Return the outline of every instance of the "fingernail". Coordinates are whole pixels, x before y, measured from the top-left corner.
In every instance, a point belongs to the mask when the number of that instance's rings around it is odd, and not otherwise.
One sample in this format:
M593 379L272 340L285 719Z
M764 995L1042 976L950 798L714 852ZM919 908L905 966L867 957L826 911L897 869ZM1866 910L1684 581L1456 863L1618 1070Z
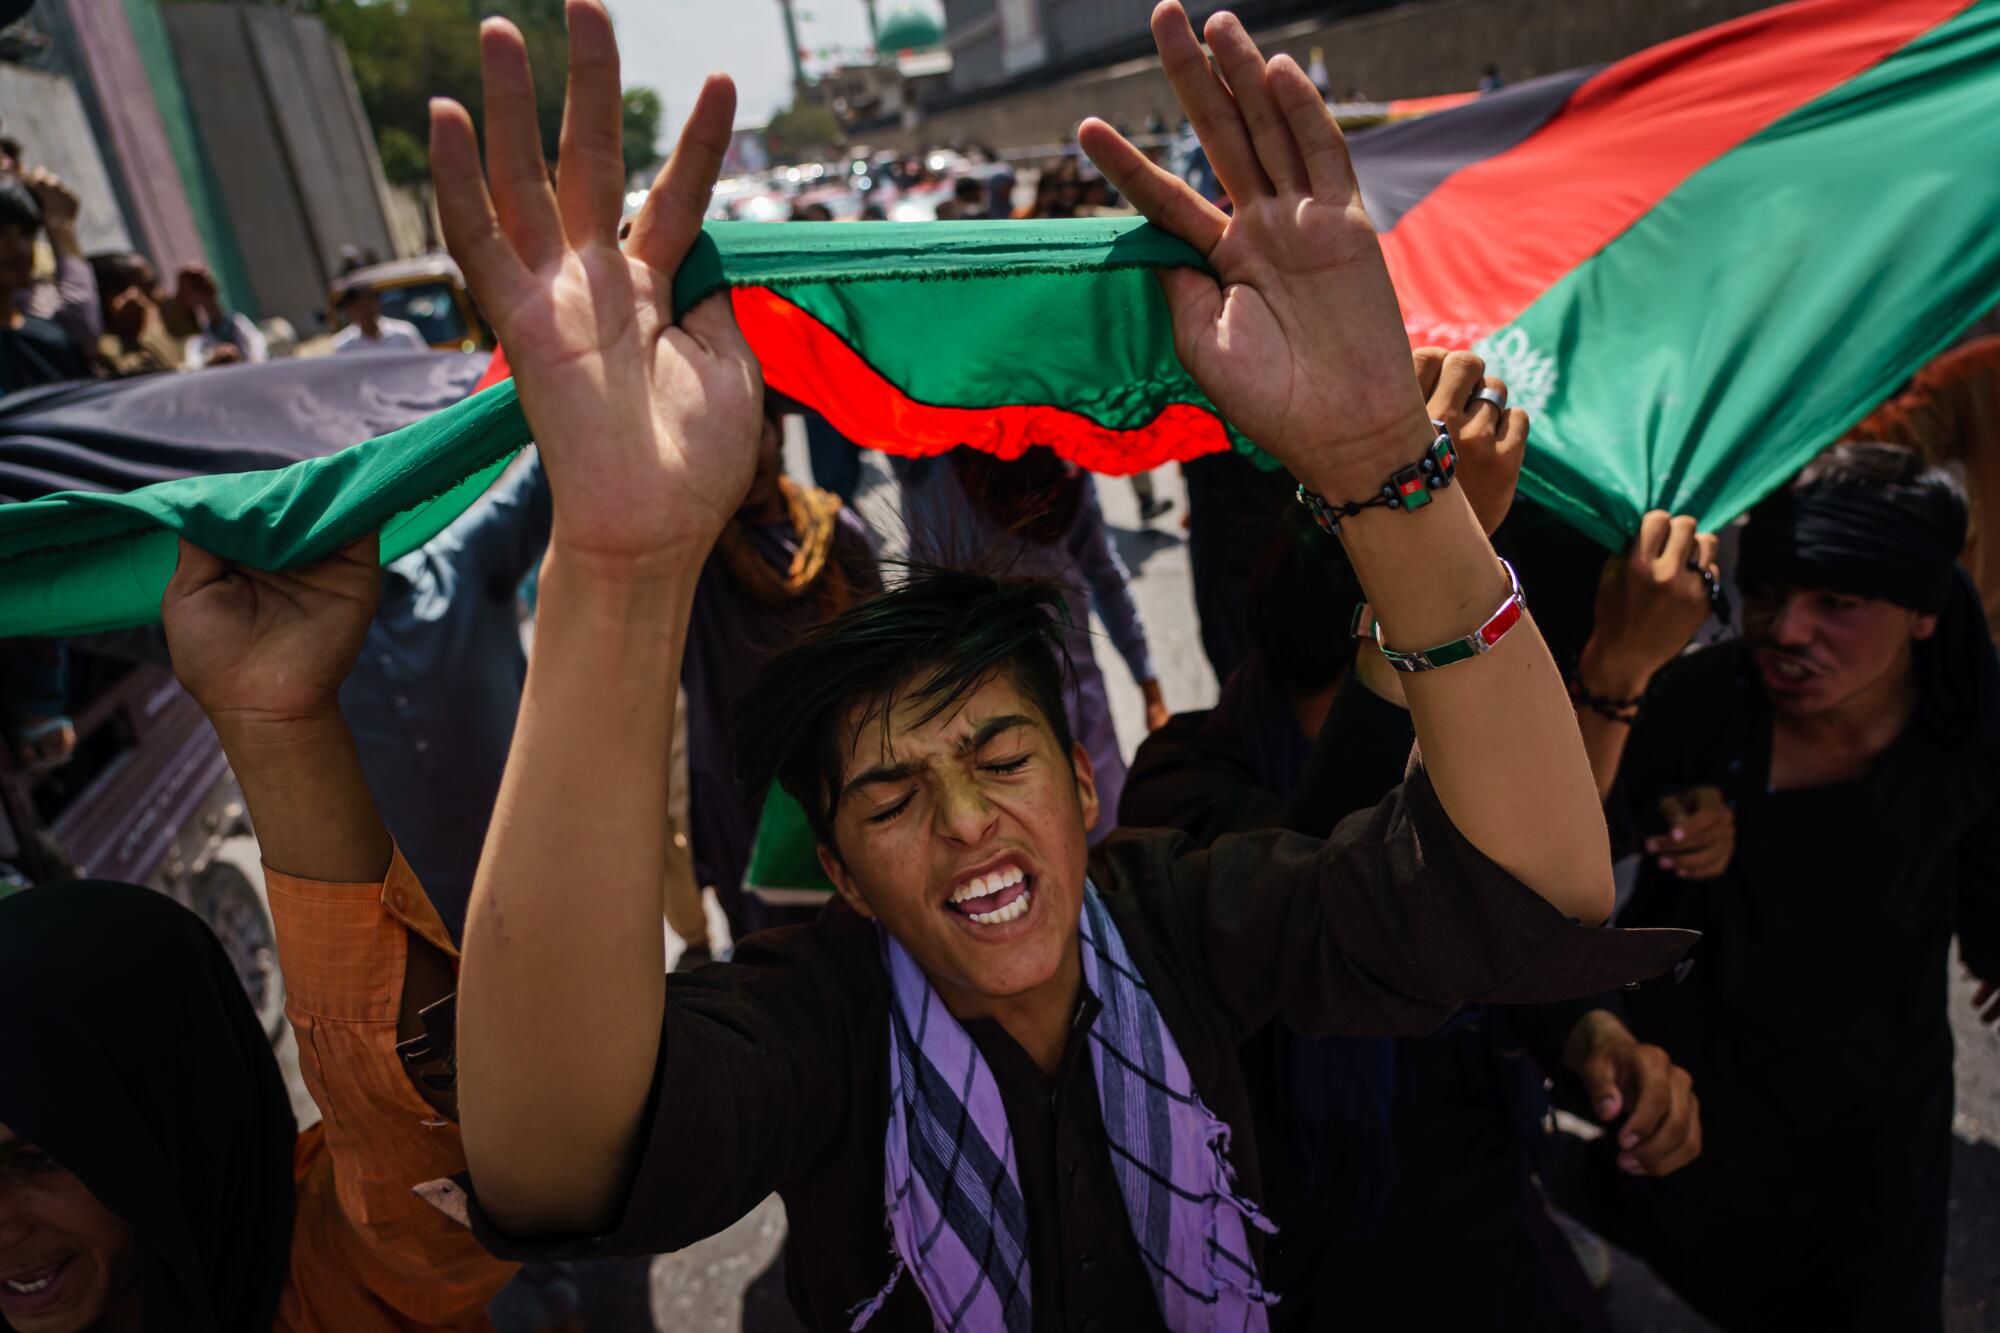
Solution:
M1639 1141L1639 1137L1634 1133L1629 1133L1620 1137L1619 1143L1621 1148L1630 1149L1636 1146Z
M1663 855L1658 858L1658 865L1663 869L1671 869L1674 863L1672 857Z
M1614 1096L1607 1095L1599 1099L1596 1105L1599 1116L1607 1119L1616 1113L1618 1106L1618 1099Z
M1685 830L1680 827L1675 827L1672 831L1672 837L1674 841L1679 842L1685 840Z
M1617 1157L1617 1163L1620 1168L1632 1174L1642 1174L1643 1170L1637 1158L1629 1154L1625 1154Z

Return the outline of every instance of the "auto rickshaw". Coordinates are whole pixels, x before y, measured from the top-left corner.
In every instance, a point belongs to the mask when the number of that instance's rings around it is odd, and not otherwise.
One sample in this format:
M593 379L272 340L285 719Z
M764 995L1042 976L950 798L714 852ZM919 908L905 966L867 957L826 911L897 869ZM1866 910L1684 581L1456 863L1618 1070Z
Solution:
M347 323L342 307L347 292L369 287L378 293L383 316L404 320L416 326L433 350L474 351L493 347L494 339L472 300L456 263L445 254L432 254L357 268L334 281L328 297L327 329L335 333Z

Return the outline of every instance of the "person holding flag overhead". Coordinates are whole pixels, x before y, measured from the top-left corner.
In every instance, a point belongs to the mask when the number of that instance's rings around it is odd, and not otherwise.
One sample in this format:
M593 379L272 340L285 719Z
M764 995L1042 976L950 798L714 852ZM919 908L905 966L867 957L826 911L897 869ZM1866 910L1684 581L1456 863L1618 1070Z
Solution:
M468 920L454 1041L468 1177L444 1192L497 1255L545 1258L673 1249L726 1227L774 1189L788 1204L791 1297L817 1328L1265 1327L1256 1154L1235 1044L1275 1020L1312 1032L1402 1033L1438 1025L1466 998L1532 1001L1595 993L1670 971L1693 937L1598 928L1613 905L1609 853L1598 801L1559 672L1458 485L1451 440L1418 393L1396 303L1334 120L1294 61L1266 61L1232 15L1208 21L1219 77L1173 0L1153 16L1164 66L1236 204L1225 217L1096 120L1080 139L1119 191L1208 262L1161 274L1181 359L1216 407L1302 479L1301 499L1345 544L1406 688L1424 759L1380 805L1322 837L1271 830L1200 852L1164 832L1085 845L1100 804L1089 759L1064 722L1056 588L932 570L851 606L765 665L739 711L735 742L748 786L776 781L806 810L840 900L810 925L751 938L726 962L667 977L661 926L674 694L700 569L752 483L760 421L760 374L725 301L710 298L673 317L671 278L695 245L734 117L733 88L711 78L623 247L616 40L599 0L568 0L570 70L559 182L543 167L524 41L504 19L483 27L487 168L463 108L433 104L433 173L448 243L505 342L556 507L523 706ZM1347 608L1300 606L1340 635Z
M1674 661L1674 649L1583 655L1586 733L1607 763L1608 812L1619 843L1650 852L1621 922L1704 931L1688 980L1667 1001L1644 991L1618 998L1638 1039L1659 1045L1692 1074L1707 1124L1702 1159L1666 1179L1614 1169L1630 1148L1608 1136L1565 1205L1639 1255L1709 1318L1728 1329L1940 1330L1953 1105L1953 1037L1947 1011L1948 949L1955 932L1986 1023L2000 1015L2000 664L1973 579L1958 561L1967 533L1967 500L1957 479L1906 449L1871 442L1838 444L1752 512L1739 551L1745 637ZM1714 788L1734 809L1735 843L1716 859L1672 827L1687 791ZM1679 575L1694 606L1705 601L1697 572Z
M1596 795L1559 674L1452 476L1452 450L1417 391L1396 305L1333 120L1295 62L1266 62L1233 16L1209 21L1218 78L1176 3L1154 15L1163 62L1237 203L1225 218L1095 120L1081 140L1123 194L1203 253L1214 270L1163 273L1183 360L1218 407L1305 481L1305 497L1342 535L1408 686L1426 762L1376 810L1324 839L1270 832L1200 855L1167 834L1118 840L1086 857L1098 801L1088 757L1066 735L1052 589L964 574L924 574L852 607L767 665L738 716L739 759L752 786L775 777L808 810L842 901L809 926L745 941L734 961L667 978L659 925L673 695L698 569L750 484L760 423L758 370L722 300L670 315L669 279L696 240L734 112L728 80L711 79L621 252L616 47L600 5L571 0L570 78L558 187L542 168L525 46L504 20L484 27L488 171L462 108L435 105L432 160L447 237L484 309L494 311L551 478L556 514L524 707L468 924L457 1044L474 1227L500 1253L545 1256L674 1248L723 1228L774 1189L787 1199L793 1298L815 1326L1055 1328L1091 1317L1183 1329L1264 1324L1254 1157L1233 1050L1238 1034L1283 1017L1308 1030L1399 1031L1437 1024L1466 996L1533 999L1593 992L1667 971L1689 937L1595 929L1611 908L1610 862ZM1339 635L1342 608L1299 607Z

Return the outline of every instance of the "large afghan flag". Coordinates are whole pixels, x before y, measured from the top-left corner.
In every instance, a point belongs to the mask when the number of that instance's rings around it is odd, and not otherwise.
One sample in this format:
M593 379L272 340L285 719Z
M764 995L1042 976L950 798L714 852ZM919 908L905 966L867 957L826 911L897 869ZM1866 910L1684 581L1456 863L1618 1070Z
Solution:
M2000 298L2000 0L1799 0L1591 70L1539 81L1354 138L1353 153L1416 342L1478 347L1537 419L1523 489L1585 533L1617 546L1645 509L1662 505L1719 523L1743 511L1856 421ZM1100 472L1128 472L1248 443L1233 438L1177 363L1153 268L1200 262L1186 246L1134 220L1045 223L713 224L676 280L681 307L726 287L771 386L817 409L851 439L896 454L930 454L963 444L1008 456L1039 443ZM271 567L302 563L385 524L384 559L392 558L463 506L528 435L509 383L401 431L277 471L188 478L120 494L58 495L0 508L0 634L69 632L149 620L172 569L174 531L226 556Z

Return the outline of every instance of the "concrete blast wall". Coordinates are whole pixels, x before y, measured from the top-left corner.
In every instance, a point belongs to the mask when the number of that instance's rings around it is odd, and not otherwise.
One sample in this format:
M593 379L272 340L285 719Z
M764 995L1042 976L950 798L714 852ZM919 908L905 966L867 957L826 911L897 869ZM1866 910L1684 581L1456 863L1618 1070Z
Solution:
M381 196L380 172L349 72L321 24L272 9L178 3L163 10L196 122L213 163L260 307L266 316L283 315L306 335L316 330L341 246L351 244L386 258L393 254Z
M64 178L84 201L78 220L79 238L86 251L133 249L133 242L76 86L69 77L0 62L0 120L9 135L18 139L30 164L45 166Z

